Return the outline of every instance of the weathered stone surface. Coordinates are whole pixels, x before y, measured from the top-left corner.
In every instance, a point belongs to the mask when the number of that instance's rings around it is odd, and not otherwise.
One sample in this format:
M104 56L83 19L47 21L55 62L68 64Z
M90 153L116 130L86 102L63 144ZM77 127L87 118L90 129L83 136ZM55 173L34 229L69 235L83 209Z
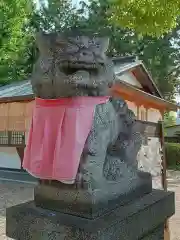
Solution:
M74 186L63 184L56 182L52 183L45 182L39 185L35 189L35 204L40 207L53 210L93 219L94 218L102 215L114 209L118 206L122 206L137 199L137 198L142 197L146 194L152 191L152 183L150 174L144 173L140 180L136 179L131 179L126 181L122 181L122 185L119 191L114 188L114 194L112 197L109 193L109 189L99 189L99 191L95 190L94 191L87 188L77 188Z
M20 240L32 239L45 240L87 240L119 240L117 239L126 240L138 240L142 239L147 240L158 240L163 239L163 225L166 219L170 217L174 212L174 194L170 192L166 192L158 190L154 190L151 194L148 194L132 203L128 205L117 207L116 210L110 212L110 213L93 220L47 210L35 207L34 202L30 202L12 207L7 209L7 221L6 232L9 237Z
M124 195L124 199L134 194L134 198L143 194L151 192L151 178L146 173L145 184L141 173L138 171L137 156L142 143L141 135L134 127L136 123L135 115L128 107L126 103L123 99L111 97L107 103L97 105L94 114L94 120L82 153L78 172L75 184L70 187L65 187L60 182L58 188L62 191L60 198L71 195L79 204L87 202L95 202L94 206L97 205L107 206L108 202L116 201ZM115 81L113 63L106 55L109 43L107 38L92 37L81 35L75 32L69 32L65 34L46 34L42 33L37 35L37 42L40 54L32 75L32 84L35 95L41 98L57 98L83 96L108 96L109 88ZM43 207L48 195L44 192L45 187L40 185L35 191L35 202ZM54 202L59 198L54 196L58 191L52 190L53 194L49 197ZM74 205L72 199L68 198L69 205ZM49 189L48 185L45 190ZM87 196L90 199L86 200Z
M146 236L141 239L144 240L164 240L164 225L162 225L160 226L151 233L150 233Z
M112 85L114 81L114 73L112 61L105 54L108 48L109 44L108 38L91 37L77 34L79 33L71 32L67 34L53 34L37 33L37 43L40 53L39 58L35 64L32 76L32 87L35 95L41 98L59 98L64 97L87 96L96 96L107 95L108 86Z

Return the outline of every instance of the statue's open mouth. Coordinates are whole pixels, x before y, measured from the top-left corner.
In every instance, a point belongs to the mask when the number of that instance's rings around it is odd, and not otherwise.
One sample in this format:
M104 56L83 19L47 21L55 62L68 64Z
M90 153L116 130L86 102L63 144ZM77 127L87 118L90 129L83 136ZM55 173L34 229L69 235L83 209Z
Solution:
M91 90L97 89L98 85L97 87L97 84L87 84L79 83L75 83L71 85L73 88L76 88L80 90L88 90L86 89Z

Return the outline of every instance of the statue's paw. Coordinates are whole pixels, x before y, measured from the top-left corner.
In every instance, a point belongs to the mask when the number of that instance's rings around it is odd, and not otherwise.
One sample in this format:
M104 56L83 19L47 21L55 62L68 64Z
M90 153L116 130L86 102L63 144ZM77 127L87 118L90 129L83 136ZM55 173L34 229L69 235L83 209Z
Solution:
M105 178L109 181L113 181L115 182L119 180L123 175L121 167L122 165L122 161L121 163L120 159L110 158L112 159L108 159L107 164L105 164L104 169L104 174Z
M122 179L132 178L137 177L137 172L135 168L134 169L132 165L129 165L126 163L122 161L118 158L113 157L109 157L107 162L104 167L104 174L105 178L109 181L119 182L123 180Z

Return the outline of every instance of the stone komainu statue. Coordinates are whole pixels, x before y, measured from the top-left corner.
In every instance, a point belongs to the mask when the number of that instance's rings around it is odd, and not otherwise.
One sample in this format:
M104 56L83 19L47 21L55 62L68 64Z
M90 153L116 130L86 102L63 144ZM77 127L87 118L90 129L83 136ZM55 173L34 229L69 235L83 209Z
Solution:
M119 98L111 97L106 103L97 105L95 109L93 124L87 139L82 153L76 181L81 187L90 189L98 194L99 193L107 198L112 199L123 193L127 192L136 188L142 181L142 177L137 168L137 155L142 143L141 135L135 129L136 122L134 113L129 109L125 101ZM115 82L114 70L112 61L106 55L109 43L107 38L103 38L83 36L72 33L66 35L56 34L41 34L37 34L37 40L39 51L39 57L35 65L32 77L32 85L35 95L40 98L47 99L51 99L81 96L90 96L94 97L101 96L107 96L109 93L109 89Z

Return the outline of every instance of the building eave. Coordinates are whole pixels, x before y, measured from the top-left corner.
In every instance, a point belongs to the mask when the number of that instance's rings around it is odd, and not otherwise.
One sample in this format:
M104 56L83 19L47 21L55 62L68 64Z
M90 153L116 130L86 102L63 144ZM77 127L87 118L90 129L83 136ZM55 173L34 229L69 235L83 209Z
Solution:
M30 101L34 100L35 96L34 98L34 94L28 94L30 95L16 96L8 97L4 97L0 98L0 103L6 103L15 102Z
M120 67L118 71L116 71L116 74L120 76L121 75L128 71L134 73L132 74L137 73L138 75L138 76L142 76L141 79L142 79L140 82L142 85L145 84L147 85L152 94L157 96L161 98L163 98L163 97L157 86L152 77L145 66L141 60L139 60L133 56L129 56L127 57L121 58L120 56L119 58L117 57L113 58L113 61L115 64L120 63L124 61L126 63L124 67ZM140 80L139 77L137 77L138 82Z
M129 84L121 81L117 81L117 83L113 86L111 90L114 95L116 95L120 96L124 99L135 103L138 105L143 105L149 108L153 108L157 109L161 111L177 111L178 106L177 105L163 99L159 97L152 95L141 90L137 88L136 88Z
M147 75L149 79L152 84L152 85L159 95L159 97L163 98L162 94L158 88L156 83L154 81L151 75L143 63L142 61L140 65Z

